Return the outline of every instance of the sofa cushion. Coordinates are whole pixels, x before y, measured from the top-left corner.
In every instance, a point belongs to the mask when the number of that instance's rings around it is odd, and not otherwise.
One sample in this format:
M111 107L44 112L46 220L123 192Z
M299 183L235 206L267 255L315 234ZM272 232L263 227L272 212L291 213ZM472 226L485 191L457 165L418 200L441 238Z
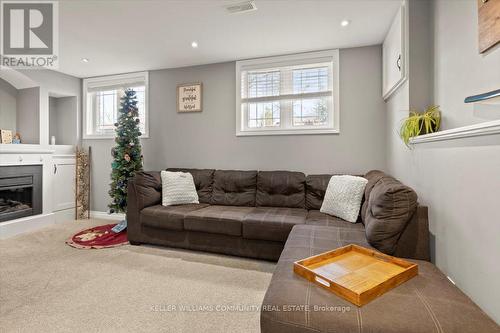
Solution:
M370 192L364 219L367 240L376 248L381 251L388 254L393 254L400 236L417 208L417 195L412 189L390 176L384 176L377 181Z
M446 276L431 263L423 261L415 261L419 266L419 274L408 281L393 289L360 308L325 289L314 285L306 279L293 272L293 262L333 249L356 242L356 237L364 237L363 232L359 230L304 225L294 227L290 235L276 267L262 304L260 321L262 333L322 332L379 332L426 333L430 332L491 333L499 331L498 326L476 305L462 292L448 280Z
M184 230L183 224L186 214L208 206L208 204L185 204L187 205L168 206L156 205L145 208L140 212L140 218L141 224L152 227L173 230Z
M253 208L249 207L223 206L211 206L188 213L184 219L184 228L187 230L236 236L242 236L242 222L245 216L250 213Z
M238 206L255 206L256 187L257 177L257 171L246 171L224 170L216 170L214 176L214 181L212 199L211 203L215 205Z
M310 210L307 215L306 222L307 225L328 226L347 228L360 229L364 230L364 227L362 223L352 223L337 217L332 216L324 213L322 213L318 210Z
M273 207L305 208L305 176L302 172L279 171L259 171L257 177L256 206Z
M387 176L384 172L377 170L372 170L367 173L366 173L364 177L368 180L368 182L365 188L364 197L364 201L362 205L360 214L361 214L362 221L364 224L364 217L366 216L366 212L368 208L368 199L373 188L378 181L382 178L386 176Z
M204 169L182 168L168 168L167 171L178 172L188 172L192 175L198 195L200 203L210 203L211 201L214 174L215 170L211 169Z
M250 212L243 220L243 237L249 239L254 239L285 242L288 236L293 227L298 224L304 224L307 216L307 210L298 208L268 207L257 207Z
M154 171L150 172L142 171L136 173L134 177L136 192L137 208L140 210L145 207L146 207L161 203L161 188L162 190L160 172Z
M326 190L329 182L332 175L322 174L324 175L308 175L306 178L306 208L309 209L320 210Z

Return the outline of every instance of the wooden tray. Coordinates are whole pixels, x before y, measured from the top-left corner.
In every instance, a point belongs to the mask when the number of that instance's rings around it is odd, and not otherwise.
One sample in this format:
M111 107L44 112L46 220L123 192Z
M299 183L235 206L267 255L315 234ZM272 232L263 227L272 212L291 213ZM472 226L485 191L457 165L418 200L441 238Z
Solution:
M353 244L294 262L294 272L312 282L328 290L358 306L362 306L393 288L405 282L418 274L418 265L410 262L359 246Z

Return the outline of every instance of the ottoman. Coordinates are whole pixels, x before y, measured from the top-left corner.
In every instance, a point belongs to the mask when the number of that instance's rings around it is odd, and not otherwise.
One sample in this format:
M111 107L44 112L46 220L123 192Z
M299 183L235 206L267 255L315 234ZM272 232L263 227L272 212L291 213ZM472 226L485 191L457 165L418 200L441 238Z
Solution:
M463 293L456 287L429 261L411 260L419 265L419 275L360 308L293 273L293 262L323 252L353 243L370 248L362 229L306 225L298 225L293 228L278 262L261 308L261 332L266 333L326 332L331 333L377 332L412 333L446 332L477 333L500 332L500 327Z

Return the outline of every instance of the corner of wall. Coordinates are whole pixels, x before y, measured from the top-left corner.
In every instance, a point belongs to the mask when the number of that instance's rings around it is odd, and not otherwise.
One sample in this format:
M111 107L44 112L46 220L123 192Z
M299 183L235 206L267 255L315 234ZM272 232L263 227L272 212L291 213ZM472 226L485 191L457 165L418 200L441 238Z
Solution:
M409 25L408 23L409 35L408 47L409 49L409 73L408 77L409 83L409 108L419 110L423 110L429 106L434 104L434 77L433 73L434 67L433 61L434 57L433 28L433 1L409 1L408 11L409 9Z

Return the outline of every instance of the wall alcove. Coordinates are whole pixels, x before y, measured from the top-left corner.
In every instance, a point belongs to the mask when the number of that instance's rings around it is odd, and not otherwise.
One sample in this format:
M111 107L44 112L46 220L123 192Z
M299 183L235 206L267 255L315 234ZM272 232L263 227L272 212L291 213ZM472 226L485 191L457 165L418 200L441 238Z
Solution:
M44 81L43 77L56 72L40 70L28 73L23 71L3 68L0 72L0 129L11 130L13 134L19 133L23 144L48 145L51 141L51 137L55 137L55 145L77 145L79 138L78 122L79 98L73 91L68 92L61 90L59 86ZM35 79L40 76L40 80Z

